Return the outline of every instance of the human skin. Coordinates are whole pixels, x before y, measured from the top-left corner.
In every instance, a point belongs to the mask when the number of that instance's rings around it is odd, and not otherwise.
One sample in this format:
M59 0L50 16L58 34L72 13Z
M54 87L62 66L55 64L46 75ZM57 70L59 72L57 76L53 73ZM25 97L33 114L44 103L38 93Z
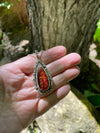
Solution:
M42 97L36 89L33 80L33 74L36 62L37 59L35 54L29 55L18 60L14 62L4 65L0 67L0 133L18 133L26 127L36 118L44 113L58 102L67 95L70 90L70 85L69 87L68 82L76 77L79 73L79 69L77 66L80 62L81 61L81 57L77 53L73 53L66 55L66 48L62 46L57 46L55 47L50 49L39 54L41 57L41 61L45 63L53 79L53 92L46 96Z

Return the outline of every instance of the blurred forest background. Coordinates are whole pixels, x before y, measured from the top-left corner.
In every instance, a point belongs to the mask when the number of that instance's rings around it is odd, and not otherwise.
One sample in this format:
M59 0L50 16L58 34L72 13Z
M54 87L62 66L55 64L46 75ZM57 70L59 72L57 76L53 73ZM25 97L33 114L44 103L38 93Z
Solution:
M28 54L30 54L30 35L29 22L29 18L27 9L27 5L25 0L0 0L0 65L2 65L11 61L13 61L19 58ZM90 69L89 67L87 72L87 67L89 66L84 66L86 67L86 72L85 69L81 72L80 76L71 82L75 87L79 89L79 90L91 103L99 112L100 114L100 20L99 18L96 27L95 32L93 36L93 41L90 47L89 57L88 57L90 60L89 65L92 68Z

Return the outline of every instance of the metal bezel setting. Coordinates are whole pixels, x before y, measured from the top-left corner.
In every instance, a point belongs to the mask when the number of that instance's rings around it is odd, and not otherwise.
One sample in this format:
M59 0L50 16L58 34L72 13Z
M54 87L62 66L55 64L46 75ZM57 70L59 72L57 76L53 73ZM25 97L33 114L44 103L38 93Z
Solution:
M47 93L51 91L52 87L52 78L45 64L42 62L41 61L39 58L37 51L35 51L37 57L36 66L35 67L33 77L34 75L34 81L36 89L37 90L41 93ZM38 77L37 79L38 73L38 68L41 67L42 67L45 72L45 73L47 76L49 82L49 86L47 90L41 90L38 83Z

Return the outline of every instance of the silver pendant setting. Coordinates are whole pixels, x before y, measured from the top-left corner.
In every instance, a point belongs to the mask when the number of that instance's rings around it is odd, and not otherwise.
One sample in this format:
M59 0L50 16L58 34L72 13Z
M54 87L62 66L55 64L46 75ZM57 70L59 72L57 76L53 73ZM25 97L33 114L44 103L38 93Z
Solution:
M35 51L35 53L37 57L36 66L35 67L33 77L34 75L34 81L36 89L37 90L42 94L46 94L50 92L51 92L52 88L52 78L46 66L40 59L37 51Z

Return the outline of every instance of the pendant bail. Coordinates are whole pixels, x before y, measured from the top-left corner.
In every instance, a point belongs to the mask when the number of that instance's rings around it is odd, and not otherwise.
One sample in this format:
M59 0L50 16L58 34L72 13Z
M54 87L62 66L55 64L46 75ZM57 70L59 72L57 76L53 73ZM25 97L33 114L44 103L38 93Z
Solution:
M35 49L35 53L38 61L39 60L40 60L38 53L37 49L36 51Z

